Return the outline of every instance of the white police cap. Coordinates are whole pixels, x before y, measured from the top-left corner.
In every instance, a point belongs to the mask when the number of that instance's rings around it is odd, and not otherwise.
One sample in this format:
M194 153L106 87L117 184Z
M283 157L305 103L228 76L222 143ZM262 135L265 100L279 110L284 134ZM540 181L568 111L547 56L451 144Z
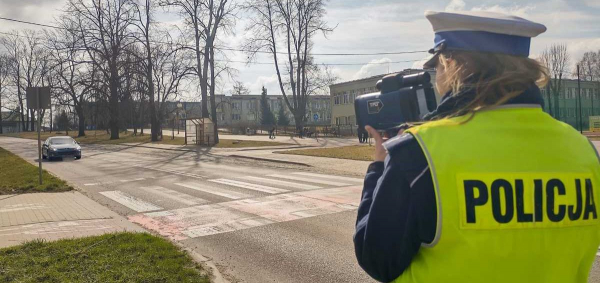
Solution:
M457 13L426 11L425 16L430 22L435 33L434 48L429 51L433 55L424 65L425 68L433 68L437 62L437 57L443 50L451 50L474 51L494 53L525 57L529 56L531 39L546 31L546 26L518 17L501 13L489 12L463 12Z

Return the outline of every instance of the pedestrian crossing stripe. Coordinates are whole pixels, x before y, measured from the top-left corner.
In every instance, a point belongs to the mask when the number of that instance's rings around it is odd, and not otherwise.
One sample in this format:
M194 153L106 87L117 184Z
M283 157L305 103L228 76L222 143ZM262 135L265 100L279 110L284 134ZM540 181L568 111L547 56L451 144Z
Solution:
M222 189L215 186L208 188L201 185L193 184L179 183L175 183L175 185L183 187L194 190L200 191L206 193L215 195L226 198L235 200L240 199L253 197L250 195L234 191Z
M276 188L267 186L244 182L234 180L226 179L215 179L211 180L208 180L211 182L238 187L262 192L272 194L289 192L289 190L281 189Z
M342 176L328 175L319 174L306 172L295 172L294 175L299 175L312 177L328 179L332 179L336 180L352 182L358 182L362 183L365 179L346 177Z
M209 201L199 198L186 194L158 186L154 186L150 187L142 187L142 189L156 195L173 200L180 203L187 205L194 205L205 204L209 202Z
M294 180L299 181L303 181L313 183L328 185L335 186L349 186L352 184L338 182L336 181L320 180L313 178L297 176L290 175L274 174L273 175L269 175L267 176L271 177Z
M312 185L296 183L284 181L273 179L259 177L251 176L247 176L243 177L240 178L242 178L255 181L267 183L272 184L281 185L294 188L308 190L320 189L321 187L316 186Z
M162 210L163 208L155 205L151 203L146 202L132 196L121 191L104 191L106 192L99 192L106 197L122 205L127 207L132 210L139 212L146 212L151 211Z

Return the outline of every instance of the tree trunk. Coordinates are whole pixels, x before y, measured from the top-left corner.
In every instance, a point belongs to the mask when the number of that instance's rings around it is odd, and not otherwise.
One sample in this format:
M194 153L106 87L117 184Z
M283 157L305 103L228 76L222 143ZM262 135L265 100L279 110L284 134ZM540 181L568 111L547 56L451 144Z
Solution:
M203 72L201 60L200 43L201 36L200 33L199 28L196 23L196 25L194 29L195 33L196 62L197 68L197 74L201 84L201 89L203 85L205 86L206 79L203 76ZM201 91L201 117L203 118L208 117L208 111L207 102L206 91Z
M31 118L29 122L30 122L30 130L32 131L36 131L35 125L36 117L35 113L33 109L31 109L29 110Z
M155 102L154 98L154 94L149 95L149 107L151 127L151 141L155 142L158 141L159 131L160 128L159 123L157 117ZM151 88L153 89L153 87L149 87ZM153 93L152 89L151 93Z
M118 71L116 67L116 62L111 67L111 73L109 85L110 91L109 101L109 105L110 121L109 120L111 140L119 139L119 108L118 85L119 84L118 77Z
M144 102L142 98L142 101L140 103L140 115L139 119L140 123L140 135L144 136L144 128L145 124L144 115Z
M78 116L78 137L82 137L85 136L85 117L83 109L84 108L80 106L75 108Z
M119 113L118 106L119 106L118 102L118 98L111 95L109 103L110 103L110 111L109 111L111 115L109 123L110 133L111 137L109 138L112 140L119 139L119 126L118 111Z
M20 105L20 111L21 123L22 127L21 131L26 131L26 125L24 112L22 99L20 98L19 97Z
M36 116L35 113L33 109L30 109L30 113L31 117L30 122L30 127L31 131L36 131L35 125L36 123L35 124L36 120Z
M208 99L207 101L208 95L208 72L210 56L209 53L210 52L209 47L208 48L209 44L207 41L204 52L203 73L200 83L201 83L202 108L203 109L202 118L207 118L209 117L208 108Z
M214 143L217 144L219 143L218 126L218 115L216 109L215 88L215 84L214 61L214 48L211 48L210 53L210 61L211 77L210 92L211 114L213 122L214 130Z

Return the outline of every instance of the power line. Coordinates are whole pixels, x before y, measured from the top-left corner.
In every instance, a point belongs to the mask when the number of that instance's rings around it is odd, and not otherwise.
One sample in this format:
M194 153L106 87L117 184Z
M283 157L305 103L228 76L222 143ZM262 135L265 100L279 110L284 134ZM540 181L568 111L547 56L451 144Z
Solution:
M384 65L388 64L409 63L423 61L423 59L419 59L421 60L410 60L400 61L378 62L356 63L316 63L316 65L335 66L352 66L375 65ZM241 63L251 64L262 65L274 65L274 63L270 62L248 62L244 61L226 60L218 60L218 59L214 61L220 62Z
M411 63L416 62L423 61L423 58L418 60L407 60L399 61L379 62L375 62L353 63L317 63L318 65L329 66L353 66L376 65L394 64L403 63ZM214 61L218 62L239 63L254 65L274 65L274 62L251 62L253 61L247 62L248 61L230 60L217 59ZM22 35L3 32L0 31L0 34L21 37L27 37ZM33 37L40 40L44 40L43 38ZM157 42L160 43L167 43L165 42ZM220 48L215 48L218 49Z
M429 50L417 50L415 51L409 51L387 52L361 53L311 53L311 55L316 56L367 56L390 55L397 55L408 54L425 53ZM0 20L3 20L15 22L32 25L57 29L70 30L66 28L50 25L26 21L15 19L10 18L0 17ZM240 52L247 52L248 50L234 48L228 47L220 47L215 49ZM273 54L269 51L254 51L255 53L268 54ZM286 55L289 53L283 52L278 52L276 53ZM167 43L165 42L155 42L153 43Z
M425 53L429 52L426 50L419 50L415 51L410 51L388 52L365 53L311 53L311 55L318 56L365 56L388 55L395 55L408 54ZM232 51L247 52L247 50L231 48L224 47L220 47L217 49ZM272 54L272 52L268 51L255 51L255 53ZM286 55L289 53L283 52L277 52L277 54L282 54Z
M26 21L14 19L2 17L0 17L0 20L4 20L9 21L21 23L38 26L53 28L58 29L66 29L61 27L44 24L37 23Z

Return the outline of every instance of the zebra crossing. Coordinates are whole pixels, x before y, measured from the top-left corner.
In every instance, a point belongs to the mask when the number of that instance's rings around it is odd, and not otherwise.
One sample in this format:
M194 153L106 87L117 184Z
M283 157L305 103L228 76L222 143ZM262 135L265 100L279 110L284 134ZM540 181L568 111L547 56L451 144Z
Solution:
M103 196L136 213L154 212L166 210L164 201L169 201L178 204L175 208L179 208L231 201L250 199L273 195L289 194L290 193L359 185L363 179L304 172L291 172L287 174L281 173L264 176L242 175L224 178L204 179L203 182L190 180L165 184L155 184L155 178L134 178L123 180L114 180L107 182L83 184L87 186L100 186L108 184L127 184L129 188L121 190L113 188L110 190L98 192ZM152 181L153 185L142 185L130 189L130 182L141 181Z
M248 198L252 197L252 195L238 192L234 191L230 191L213 186L209 187L199 184L174 183L175 185L206 193L215 195L229 199L235 200L239 199Z
M137 212L142 212L162 210L163 208L159 206L149 203L127 194L121 191L107 191L99 193L110 199Z

